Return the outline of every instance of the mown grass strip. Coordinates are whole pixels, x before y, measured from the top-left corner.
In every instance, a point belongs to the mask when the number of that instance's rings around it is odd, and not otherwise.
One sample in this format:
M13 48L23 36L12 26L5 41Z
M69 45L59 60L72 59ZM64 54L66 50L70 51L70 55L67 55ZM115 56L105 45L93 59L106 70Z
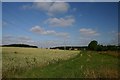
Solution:
M96 53L82 52L80 54L75 57L65 61L61 60L55 63L54 63L42 68L37 67L28 71L27 71L21 75L21 77L25 77L30 78L28 77L35 78L63 78L112 78L110 77L115 78L119 77L118 76L118 66L116 62L117 60L118 62L118 59L107 55L101 55Z

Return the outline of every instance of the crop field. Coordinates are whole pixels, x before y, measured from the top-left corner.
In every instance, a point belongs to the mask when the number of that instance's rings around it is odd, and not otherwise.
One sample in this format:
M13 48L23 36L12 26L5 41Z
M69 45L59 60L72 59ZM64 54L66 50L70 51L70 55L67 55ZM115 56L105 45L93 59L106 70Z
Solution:
M3 53L2 56L2 65L3 63L2 67L3 65L2 71L3 69L3 77L15 77L14 75L17 73L21 73L23 71L27 69L27 70L30 69L37 67L42 67L50 64L51 63L55 63L56 61L65 60L66 60L75 56L78 54L78 51L71 51L55 50L44 49L32 48L21 48L9 47L6 47L2 48Z
M65 50L56 50L48 49L30 48L23 48L7 47L3 47L2 50L3 50L2 55L2 74L3 78L118 78L118 72L119 70L118 63L120 60L115 56L107 55L96 52L84 51ZM116 54L115 52L114 54Z

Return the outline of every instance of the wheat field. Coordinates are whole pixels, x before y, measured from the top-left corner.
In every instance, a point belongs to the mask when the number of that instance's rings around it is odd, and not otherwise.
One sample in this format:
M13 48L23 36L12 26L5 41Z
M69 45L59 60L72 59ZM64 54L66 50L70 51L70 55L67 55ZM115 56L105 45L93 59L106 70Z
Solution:
M64 50L47 49L33 48L25 48L7 47L3 47L2 50L2 77L5 78L118 78L119 75L118 70L119 70L118 63L120 60L115 56L109 54L117 54L115 53L109 52L103 53L105 52L97 53L99 52L90 51Z
M10 77L9 73L10 74L15 74L16 72L20 72L26 70L26 69L30 69L36 67L42 67L50 64L51 63L58 62L56 61L62 60L66 60L75 56L80 52L76 51L72 51L56 50L46 49L30 48L23 48L7 47L3 47L2 50L2 63L3 61L2 66L3 77Z

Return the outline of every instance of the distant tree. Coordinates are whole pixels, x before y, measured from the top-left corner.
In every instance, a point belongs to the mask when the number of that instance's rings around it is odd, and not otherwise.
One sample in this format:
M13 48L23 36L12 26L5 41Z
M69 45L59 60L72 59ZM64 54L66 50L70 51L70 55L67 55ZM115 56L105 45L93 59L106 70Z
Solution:
M115 45L107 45L108 50L114 51L119 49L118 48L116 45Z
M104 46L102 45L97 45L97 51L103 51L104 50Z
M103 46L102 50L104 51L108 51L108 47L107 46Z
M95 40L91 41L88 45L88 49L91 50L97 50L97 46L98 42Z
M37 48L39 47L35 46L24 44L10 44L8 45L3 45L3 47L22 47L33 48Z

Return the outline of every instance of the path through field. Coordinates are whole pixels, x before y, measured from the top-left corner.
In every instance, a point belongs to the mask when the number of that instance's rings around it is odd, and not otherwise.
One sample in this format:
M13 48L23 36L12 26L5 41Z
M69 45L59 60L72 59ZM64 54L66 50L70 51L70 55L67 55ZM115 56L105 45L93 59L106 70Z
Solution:
M3 73L4 73L3 77L8 77L17 78L21 77L22 78L118 78L118 61L120 61L117 57L111 56L110 55L98 54L97 52L83 51L79 52L81 51L57 50L42 49L20 48L3 48Z
M24 72L24 70L32 69L32 68L34 69L35 67L39 67L39 68L50 64L53 63L54 63L61 60L66 60L75 56L80 52L78 51L72 51L56 50L45 49L31 48L22 48L8 47L4 47L3 49L2 60L3 58L2 62L3 61L2 65L3 63L2 67L3 65L2 71L3 69L3 77L14 77L15 74L18 73Z

